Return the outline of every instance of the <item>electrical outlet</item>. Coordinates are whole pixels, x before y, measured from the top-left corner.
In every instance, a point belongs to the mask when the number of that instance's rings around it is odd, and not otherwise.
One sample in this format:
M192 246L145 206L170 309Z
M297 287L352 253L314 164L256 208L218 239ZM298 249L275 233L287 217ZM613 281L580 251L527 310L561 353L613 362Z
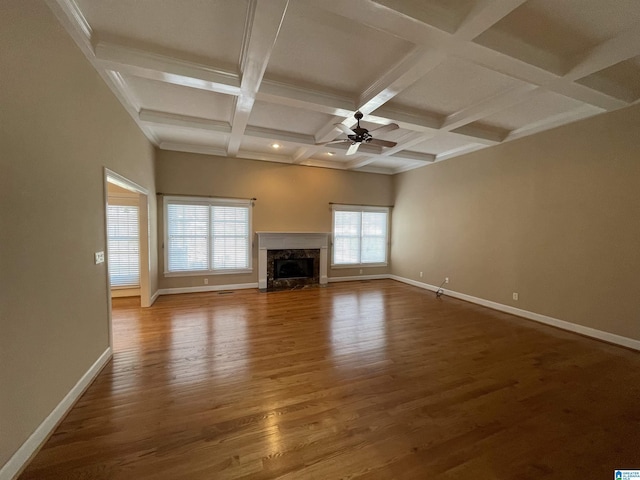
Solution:
M204 284L207 285L208 285L208 278L204 278Z
M421 272L423 271L419 272L419 277L422 278L423 278L423 272Z
M360 269L359 272L360 275L364 274L363 273L363 269Z
M519 297L518 293L517 292L513 292L512 296L513 300L517 301Z
M104 263L104 251L99 251L101 252L95 252L95 264L99 264Z
M445 277L445 283L448 284L449 282L449 277Z

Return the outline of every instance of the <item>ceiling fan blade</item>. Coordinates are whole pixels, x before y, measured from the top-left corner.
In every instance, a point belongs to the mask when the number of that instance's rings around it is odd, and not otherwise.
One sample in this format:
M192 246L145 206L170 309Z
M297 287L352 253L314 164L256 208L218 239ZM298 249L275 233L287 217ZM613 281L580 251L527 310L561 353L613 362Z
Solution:
M398 125L394 123L390 123L392 124L385 125L372 130L368 132L372 134L375 132L377 134L388 132L395 130L399 128L399 125Z
M367 143L371 145L376 145L382 147L395 147L397 144L397 142L388 141L379 139L372 139Z
M345 125L341 123L338 123L333 125L344 133L348 135L354 134L355 132L351 129Z
M338 139L331 141L327 142L317 143L314 145L327 145L341 143L346 142L350 142L350 140L348 139Z
M352 155L356 153L360 145L360 143L353 143L348 149L346 153L347 156Z

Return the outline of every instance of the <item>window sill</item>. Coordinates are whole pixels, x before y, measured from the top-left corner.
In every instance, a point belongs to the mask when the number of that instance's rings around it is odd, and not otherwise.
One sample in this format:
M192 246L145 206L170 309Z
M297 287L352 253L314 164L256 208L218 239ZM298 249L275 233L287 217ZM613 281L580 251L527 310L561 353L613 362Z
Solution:
M253 273L253 268L247 269L225 270L208 271L191 271L169 272L164 272L164 277L177 277L200 276L230 275L237 274L248 274Z

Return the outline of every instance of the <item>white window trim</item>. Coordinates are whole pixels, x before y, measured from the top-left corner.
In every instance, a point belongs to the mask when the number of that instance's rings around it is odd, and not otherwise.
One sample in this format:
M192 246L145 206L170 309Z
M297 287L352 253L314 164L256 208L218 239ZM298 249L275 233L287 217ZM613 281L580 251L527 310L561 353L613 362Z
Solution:
M163 196L163 246L164 268L163 277L170 277L209 276L218 275L228 275L252 273L253 249L252 208L252 201L250 200L189 196ZM170 272L168 269L168 205L171 203L179 203L191 205L220 206L248 206L248 268L242 269L208 270Z
M331 269L349 269L356 268L379 267L384 267L388 266L388 262L390 246L390 219L391 207L382 207L370 206L334 204L332 205L331 252L330 256L331 260ZM362 263L338 264L334 263L335 228L335 211L368 212L378 212L387 214L387 219L385 243L386 247L385 252L385 262L369 263Z

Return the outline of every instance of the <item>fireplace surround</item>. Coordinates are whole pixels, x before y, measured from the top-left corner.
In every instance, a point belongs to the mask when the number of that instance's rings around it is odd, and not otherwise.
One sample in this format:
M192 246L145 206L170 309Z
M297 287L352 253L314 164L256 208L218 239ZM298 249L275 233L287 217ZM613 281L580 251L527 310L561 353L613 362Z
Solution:
M258 254L258 280L259 288L264 291L270 291L312 285L325 285L328 281L327 273L329 233L319 232L257 232L259 249ZM276 272L276 260L280 267L284 266L284 271Z

